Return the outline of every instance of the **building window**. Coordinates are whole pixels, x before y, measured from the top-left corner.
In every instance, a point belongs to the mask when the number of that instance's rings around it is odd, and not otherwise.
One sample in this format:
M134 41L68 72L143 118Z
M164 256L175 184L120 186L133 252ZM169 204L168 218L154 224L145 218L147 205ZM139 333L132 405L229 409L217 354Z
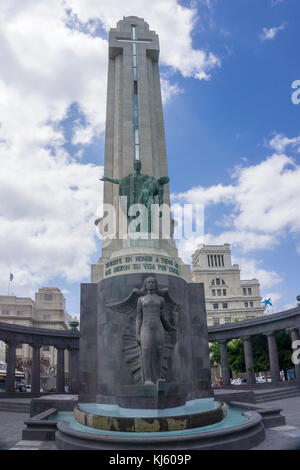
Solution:
M222 278L221 282L222 280L222 285L225 285L225 282Z
M224 267L224 257L225 256L221 255L222 267Z
M45 351L50 351L50 349L49 345L44 345L46 346L43 346L42 350Z
M216 281L216 285L220 285L220 278L217 278Z
M208 263L209 268L210 266L210 259L209 255L207 255Z
M219 308L219 304L215 303L214 305L213 303L213 309L218 309Z
M17 311L17 316L24 316L24 311Z
M223 303L222 306L223 304L223 309L227 309L228 307L228 303Z
M47 301L52 301L53 299L53 295L48 293L49 294L44 294L44 300Z
M9 310L2 310L2 315L9 315Z
M253 302L251 300L250 305L250 307L253 307Z
M221 296L221 289L217 289L217 295L220 296Z
M215 289L212 289L212 295L215 296L216 296L216 292Z
M226 324L231 323L231 317L225 317L224 322L225 320L225 324L228 323Z
M250 288L248 288L248 295L252 295L252 289Z
M211 285L215 285L215 280L213 279L211 283Z
M226 289L223 289L223 296L226 296Z
M220 319L218 318L213 318L213 326L218 326L220 323Z
M50 320L51 316L50 314L44 314L43 317L44 320Z
M136 38L136 26L135 25L131 25L132 27L132 39L135 40Z
M245 288L243 288L243 295L247 295L247 289Z
M248 308L248 302L245 302L245 307Z

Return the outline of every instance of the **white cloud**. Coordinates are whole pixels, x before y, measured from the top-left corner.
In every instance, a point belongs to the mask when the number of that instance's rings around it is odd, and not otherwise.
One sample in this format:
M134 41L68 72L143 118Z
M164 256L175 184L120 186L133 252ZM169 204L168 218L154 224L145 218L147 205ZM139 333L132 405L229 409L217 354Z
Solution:
M179 94L183 93L183 89L179 87L179 85L175 83L176 84L171 84L169 81L164 78L161 77L161 87L162 99L164 103L171 101L173 97Z
M282 134L275 134L273 138L269 141L268 146L272 148L278 153L282 153L286 151L287 147L290 147L298 152L300 152L300 136L297 136L293 138L289 138L285 136Z
M205 233L205 243L230 243L240 247L245 251L263 248L270 249L277 245L281 239L289 233L300 234L300 194L299 190L300 172L300 166L288 155L275 153L258 164L247 166L241 166L233 172L234 184L228 186L220 184L205 188L200 186L183 193L172 195L173 202L197 204L204 203L207 211L210 205L217 205L221 203L226 207L223 211L224 222L223 226L225 230L217 235ZM281 150L284 146L277 141L274 145L274 138L272 145ZM288 139L289 143L298 141L299 137ZM281 135L281 142L285 141L285 137ZM216 225L221 226L222 218L220 222Z
M276 27L268 28L264 27L261 34L260 33L260 38L262 41L274 39L280 30L284 30L286 26L286 23L282 23L280 26Z
M161 48L160 57L161 62L179 72L185 77L192 77L200 79L209 79L212 70L216 67L220 66L220 61L218 57L211 52L206 51L199 49L193 49L191 35L197 19L197 13L195 8L188 8L181 6L177 0L153 0L149 9L149 2L145 0L128 0L122 3L118 0L86 0L83 2L80 0L66 0L66 4L82 21L86 23L92 19L99 18L106 30L113 26L124 16L134 15L145 19L149 24L151 29L156 31L159 35L160 44ZM172 40L170 40L170 32L172 32Z
M297 307L297 303L295 302L291 303L288 303L283 306L283 309L286 310L292 309Z
M284 2L286 0L271 0L271 5L272 7Z
M281 294L277 292L267 292L264 297L266 299L271 299L271 303L273 304L273 308L276 307L276 303L282 298L282 294Z
M104 129L107 50L105 41L100 38L93 38L78 31L72 31L65 26L65 13L61 2L54 0L51 5L37 1L27 1L8 7L7 2L0 2L2 65L0 80L0 156L1 162L0 185L0 282L2 294L7 290L7 274L12 271L14 275L13 287L19 295L30 295L35 288L59 275L69 281L77 281L88 275L91 257L97 248L93 224L94 214L100 202L100 186L97 181L103 169L90 164L83 164L70 157L63 147L65 139L60 122L66 117L71 104L76 103L85 117L87 131L81 135L77 132L77 142L87 143Z
M261 289L265 290L282 282L284 280L274 271L270 271L265 269L261 266L263 262L261 260L242 258L237 258L233 256L233 263L239 264L241 271L241 279L249 280L252 279L258 279L260 283Z
M101 170L93 165L81 165L75 161L62 158L53 159L46 151L41 151L23 158L24 168L20 166L20 159L8 153L10 157L7 164L0 175L0 222L1 226L0 243L1 260L0 265L0 282L3 292L9 272L14 273L14 283L18 288L18 294L28 295L28 290L39 287L50 279L60 276L70 282L77 281L88 275L91 258L97 247L93 224L96 208L100 203L100 186L97 182ZM27 165L31 171L23 170Z

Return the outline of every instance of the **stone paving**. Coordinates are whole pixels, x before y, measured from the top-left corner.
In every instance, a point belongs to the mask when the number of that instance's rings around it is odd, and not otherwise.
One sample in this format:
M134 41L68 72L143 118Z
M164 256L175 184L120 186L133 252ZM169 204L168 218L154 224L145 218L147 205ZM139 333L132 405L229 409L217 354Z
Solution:
M5 450L9 449L22 439L22 430L25 428L24 421L29 418L29 413L14 412L0 411L0 450Z
M300 397L295 397L291 398L262 403L264 408L270 408L274 407L283 408L281 414L286 417L286 425L272 428L266 430L266 439L258 446L252 449L255 450L300 450Z

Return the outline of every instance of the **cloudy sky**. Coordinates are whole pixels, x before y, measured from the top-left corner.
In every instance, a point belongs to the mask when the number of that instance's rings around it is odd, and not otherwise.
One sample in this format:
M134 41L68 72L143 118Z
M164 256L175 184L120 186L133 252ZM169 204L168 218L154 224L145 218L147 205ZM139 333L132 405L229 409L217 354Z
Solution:
M196 1L152 0L150 9L148 0L19 0L0 0L0 160L0 294L7 294L9 272L15 274L11 289L18 296L32 296L40 286L58 286L64 291L70 315L78 315L80 283L89 281L90 265L99 259L101 245L93 224L102 201L102 183L98 181L103 171L108 31L121 17L132 15L143 17L160 36L160 62L170 182L174 203L201 202L205 203L205 243L231 243L234 262L240 264L243 279L257 277L261 283L262 296L272 296L275 311L295 305L295 296L299 294L300 228L300 106L292 102L292 83L300 78L298 45L300 38L300 6L298 0L200 0ZM198 243L182 240L178 245L182 258L188 262Z

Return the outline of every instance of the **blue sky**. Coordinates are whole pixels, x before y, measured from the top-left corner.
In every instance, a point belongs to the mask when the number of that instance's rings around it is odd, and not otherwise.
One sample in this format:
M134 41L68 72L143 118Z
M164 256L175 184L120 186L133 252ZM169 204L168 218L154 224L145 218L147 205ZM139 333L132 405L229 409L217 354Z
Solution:
M150 13L146 0L129 0L125 5L119 0L105 1L54 0L50 6L41 1L25 0L10 8L0 0L1 42L5 67L0 74L0 154L2 170L0 178L0 239L1 293L6 294L9 271L15 274L13 289L16 295L31 296L40 286L51 285L64 289L69 314L79 314L80 282L89 282L89 266L100 257L100 244L93 225L102 197L102 186L98 179L103 170L108 29L126 14L143 17L160 36L162 85L164 97L164 116L171 192L176 202L202 201L205 205L205 243L231 243L233 259L242 268L242 278L258 277L263 296L272 296L275 311L292 306L299 291L300 225L299 157L300 145L300 106L292 103L292 82L300 78L299 54L296 49L300 39L300 6L298 0L210 0L196 1L156 0ZM183 242L178 245L182 257L187 261L195 248Z

